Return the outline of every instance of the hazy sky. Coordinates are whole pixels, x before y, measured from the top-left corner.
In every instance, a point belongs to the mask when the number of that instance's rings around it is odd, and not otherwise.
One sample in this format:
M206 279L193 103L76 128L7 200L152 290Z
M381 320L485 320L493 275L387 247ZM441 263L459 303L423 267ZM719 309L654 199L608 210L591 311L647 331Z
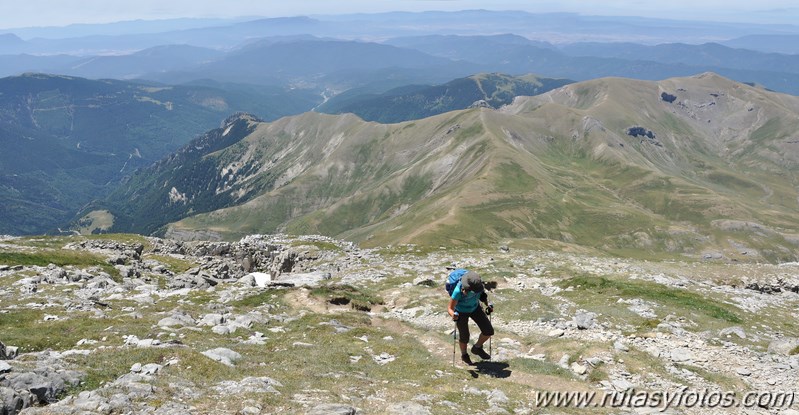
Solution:
M262 16L270 17L317 14L332 14L360 12L447 10L478 9L505 10L521 10L533 12L565 11L596 15L624 15L701 20L799 24L799 4L794 0L570 0L480 0L231 0L0 0L0 28L40 26L61 26L73 23L101 23L139 19L158 19L182 17L215 17Z

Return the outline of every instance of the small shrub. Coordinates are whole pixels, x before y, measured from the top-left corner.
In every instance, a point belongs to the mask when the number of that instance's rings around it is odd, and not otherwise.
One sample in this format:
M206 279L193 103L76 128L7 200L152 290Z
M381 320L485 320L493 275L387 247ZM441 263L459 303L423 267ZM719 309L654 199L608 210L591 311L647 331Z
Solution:
M661 99L664 101L669 103L673 103L677 98L677 96L664 92L662 93L661 94Z
M371 311L372 306L379 305L384 303L382 298L376 295L354 287L349 285L344 284L342 285L332 285L315 288L311 291L312 295L325 298L329 303L339 305L350 304L352 308L361 311Z
M587 381L594 383L598 383L609 378L608 375L603 368L604 362L600 363L590 371L587 377Z
M657 319L646 319L639 326L641 330L652 330L656 329L661 322L661 320Z

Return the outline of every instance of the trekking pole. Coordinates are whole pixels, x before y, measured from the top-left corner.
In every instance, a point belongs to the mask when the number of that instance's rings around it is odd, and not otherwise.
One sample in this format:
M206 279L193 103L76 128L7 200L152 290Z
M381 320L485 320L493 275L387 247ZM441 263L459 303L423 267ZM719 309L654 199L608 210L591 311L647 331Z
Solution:
M455 366L455 338L458 334L458 323L455 323L455 330L452 330L452 366Z
M488 314L490 324L493 330L492 316L493 314L493 302L488 304L492 312ZM492 358L493 357L492 346L492 342L493 334L489 339L489 354Z
M493 336L489 337L489 356L491 356L491 358L489 360L493 357L492 346L492 340ZM489 320L492 327L493 329L492 319L491 315L493 314L493 311L490 315L489 313Z
M452 363L453 368L455 364L456 351L456 347L457 327L457 321L454 321L455 325L455 327L453 331L453 346ZM457 317L457 313L456 311L456 315Z

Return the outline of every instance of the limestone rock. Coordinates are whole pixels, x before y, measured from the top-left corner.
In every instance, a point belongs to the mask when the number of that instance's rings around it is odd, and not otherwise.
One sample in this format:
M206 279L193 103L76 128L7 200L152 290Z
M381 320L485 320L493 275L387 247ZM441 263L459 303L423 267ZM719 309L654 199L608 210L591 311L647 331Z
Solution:
M743 328L742 328L738 326L733 326L735 327L730 327L720 330L719 335L723 337L729 337L732 335L734 335L742 339L746 339L746 334Z
M222 363L228 366L234 366L234 362L242 357L240 354L232 350L225 348L215 348L201 353L211 359Z
M214 388L218 391L233 395L248 393L269 393L280 394L280 392L275 388L284 386L280 382L268 377L246 377L240 381L223 381Z
M396 359L396 357L385 352L384 352L379 355L373 357L373 359L377 364L382 365L388 364Z
M256 287L260 287L262 288L268 286L272 281L272 275L268 273L260 272L253 272L248 274L241 278L238 282L246 286Z
M785 337L787 338L776 339L771 342L768 347L768 352L771 353L784 355L788 355L799 346L799 338L789 337Z
M578 329L583 330L589 329L594 326L596 314L589 312L580 312L575 315L573 321L575 325Z
M576 374L581 376L587 373L587 367L576 362L573 362L570 367L572 371Z
M387 411L388 414L397 415L429 415L431 414L430 410L426 407L416 402L407 401L392 404L388 406Z
M13 359L16 355L16 348L8 347L1 341L0 342L0 360L9 360Z
M695 358L693 354L687 349L681 348L671 350L670 356L671 360L678 363L683 363L693 361Z
M27 408L33 405L33 398L30 393L17 391L8 387L0 386L0 414L6 414L13 415L17 414L25 408Z
M189 315L181 312L176 312L172 316L162 319L158 322L158 326L162 327L191 326L196 325L196 321Z
M616 341L615 341L613 346L615 351L624 352L629 352L630 348L627 344L619 340L618 340Z
M502 391L498 389L493 389L488 395L487 402L488 400L489 405L494 406L501 406L509 404L509 399L506 394Z
M199 326L214 326L223 324L226 320L224 316L220 314L207 314L202 317L198 323Z
M308 415L356 415L357 411L354 407L348 405L342 404L332 404L328 403L315 406L306 413Z

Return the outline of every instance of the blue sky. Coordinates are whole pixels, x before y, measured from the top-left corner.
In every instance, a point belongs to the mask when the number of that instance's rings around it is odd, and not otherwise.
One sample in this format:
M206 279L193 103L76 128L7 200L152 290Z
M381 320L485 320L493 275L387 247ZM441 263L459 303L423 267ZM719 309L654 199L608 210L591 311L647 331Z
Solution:
M159 19L183 17L215 17L228 18L242 16L261 16L270 17L317 14L335 14L359 12L446 10L480 9L505 10L521 10L533 12L567 11L595 15L625 15L700 20L795 24L799 23L799 4L794 0L612 0L481 0L294 0L41 0L0 0L0 28L40 26L61 26L73 23L103 23L126 20L143 19Z

